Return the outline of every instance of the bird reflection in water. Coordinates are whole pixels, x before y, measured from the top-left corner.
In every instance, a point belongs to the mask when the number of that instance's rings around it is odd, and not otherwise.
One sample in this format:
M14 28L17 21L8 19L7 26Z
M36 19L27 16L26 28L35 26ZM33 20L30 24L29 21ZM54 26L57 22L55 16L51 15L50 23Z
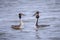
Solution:
M36 39L40 40L41 39L39 33L39 29L37 27L35 31L36 33Z

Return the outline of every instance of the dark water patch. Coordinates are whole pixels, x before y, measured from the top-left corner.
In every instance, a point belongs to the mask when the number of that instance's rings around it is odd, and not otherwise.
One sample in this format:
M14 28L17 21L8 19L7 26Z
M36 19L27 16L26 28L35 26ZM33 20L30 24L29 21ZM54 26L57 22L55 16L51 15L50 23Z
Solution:
M47 20L48 22L48 19L51 23L51 21L55 21L60 20L60 18L54 17L50 17L48 18L44 18L39 20Z
M60 10L50 10L50 12L60 12Z
M60 40L60 37L53 37L51 38L48 39L55 40Z
M12 2L19 1L17 0L8 0L6 1Z
M0 40L10 40L7 38L0 38Z
M1 6L0 7L1 8L13 7L17 4L13 2L14 3L7 2L9 3L0 3Z
M60 0L55 0L56 3L60 3Z
M60 30L54 30L56 31L52 31L55 32L60 32Z
M4 4L4 7L14 7L16 3L6 3L8 4Z
M4 35L7 33L1 32L0 33L0 40L7 40L7 38L4 38Z
M5 34L7 33L1 32L0 31L0 36Z
M44 18L47 19L58 19L56 17L52 17L50 18Z
M57 23L53 26L59 28L60 26L60 24Z
M0 40L9 40L16 37L13 36L15 35L13 35L9 33L5 33L5 34L0 35Z
M60 5L60 3L57 2L54 4L59 5Z
M2 7L0 6L0 8L4 8Z
M0 2L0 5L3 5L5 3Z

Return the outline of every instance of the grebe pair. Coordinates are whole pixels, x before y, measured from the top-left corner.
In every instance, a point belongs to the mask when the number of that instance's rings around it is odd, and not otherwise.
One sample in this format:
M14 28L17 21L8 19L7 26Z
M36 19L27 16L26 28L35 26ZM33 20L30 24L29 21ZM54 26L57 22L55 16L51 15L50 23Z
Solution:
M43 27L50 26L48 25L38 25L39 13L39 11L38 11L32 16L36 16L37 21L36 22L36 28ZM21 19L24 14L20 13L19 14L20 24L18 25L12 25L12 28L15 29L21 29Z

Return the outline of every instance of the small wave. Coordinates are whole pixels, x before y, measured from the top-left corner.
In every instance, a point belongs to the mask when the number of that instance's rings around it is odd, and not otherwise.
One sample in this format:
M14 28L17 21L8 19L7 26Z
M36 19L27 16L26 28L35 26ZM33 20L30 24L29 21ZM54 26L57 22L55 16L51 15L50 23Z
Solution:
M40 20L52 20L50 21L60 20L60 18L54 17L47 17L49 18L44 18Z

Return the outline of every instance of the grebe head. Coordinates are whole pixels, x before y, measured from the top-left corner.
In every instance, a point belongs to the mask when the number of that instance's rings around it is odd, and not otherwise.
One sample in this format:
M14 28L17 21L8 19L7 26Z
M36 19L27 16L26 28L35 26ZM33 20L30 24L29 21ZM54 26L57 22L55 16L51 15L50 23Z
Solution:
M21 19L22 13L17 14L19 15L19 19Z
M19 13L20 16L22 13Z
M26 16L22 13L17 14L19 15L19 19L23 18L22 17L22 16Z
M41 12L38 11L35 13L36 17L39 17L39 13Z
M36 14L39 14L39 11L37 11Z

